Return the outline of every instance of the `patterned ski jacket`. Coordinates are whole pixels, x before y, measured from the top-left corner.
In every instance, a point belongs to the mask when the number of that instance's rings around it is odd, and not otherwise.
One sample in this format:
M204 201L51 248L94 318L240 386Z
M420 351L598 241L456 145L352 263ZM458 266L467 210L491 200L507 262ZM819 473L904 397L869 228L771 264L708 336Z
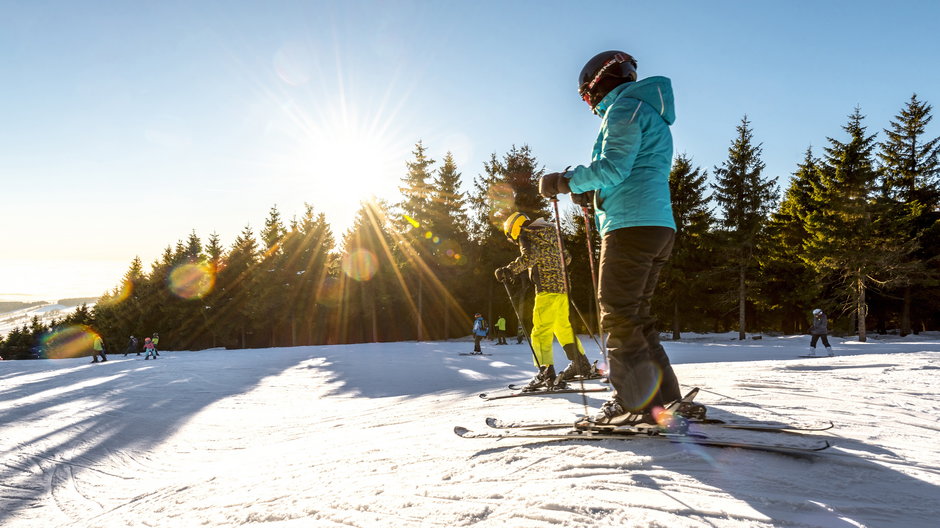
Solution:
M592 161L588 166L579 166L566 173L572 193L581 193L596 189L594 203L598 229L602 236L615 229L642 226L660 226L675 229L669 186L669 175L672 163L673 143L670 127L676 119L671 81L665 77L650 77L639 81L620 85L605 96L595 109L603 120L593 148Z
M519 244L521 255L507 265L514 276L528 269L530 278L535 286L536 293L565 293L561 262L558 252L558 244L554 226L541 218L533 221L523 229L519 237ZM566 253L566 261L571 259Z

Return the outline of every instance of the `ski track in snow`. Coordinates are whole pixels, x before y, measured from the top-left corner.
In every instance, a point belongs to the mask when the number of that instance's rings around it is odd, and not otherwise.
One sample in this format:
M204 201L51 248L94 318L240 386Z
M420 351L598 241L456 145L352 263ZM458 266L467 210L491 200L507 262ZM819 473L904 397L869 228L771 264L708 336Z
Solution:
M734 341L727 335L701 335L665 344L683 387L701 386L698 400L710 406L710 416L803 423L835 422L834 429L805 435L835 446L817 456L801 457L672 443L658 439L605 440L461 439L452 433L454 424L485 431L487 415L510 421L573 420L586 409L593 413L609 394L571 394L485 402L476 394L500 391L531 376L531 354L526 345L488 346L484 357L459 356L471 346L469 342L394 343L227 351L163 352L155 362L114 354L107 363L91 365L87 358L0 363L0 526L13 528L146 526L299 527L735 527L934 527L940 486L940 399L936 377L940 364L940 333L859 342L834 339L835 358L797 358L806 351L808 336L766 337L759 341ZM731 438L772 438L780 433L724 432ZM600 355L589 339L584 339L591 360ZM556 345L555 358L563 360L564 352Z

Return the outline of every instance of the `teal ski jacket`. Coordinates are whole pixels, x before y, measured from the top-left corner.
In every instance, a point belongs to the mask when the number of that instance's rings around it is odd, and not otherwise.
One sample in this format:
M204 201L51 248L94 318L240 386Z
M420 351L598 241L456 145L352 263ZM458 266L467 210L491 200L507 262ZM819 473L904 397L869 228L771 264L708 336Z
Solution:
M670 79L656 76L618 86L604 97L597 106L596 112L603 120L593 149L592 162L586 166L582 165L568 171L569 185L574 194L595 190L594 203L597 227L602 236L613 230L629 227L646 226L660 226L676 229L672 210L669 182L673 153L673 141L669 127L676 119Z

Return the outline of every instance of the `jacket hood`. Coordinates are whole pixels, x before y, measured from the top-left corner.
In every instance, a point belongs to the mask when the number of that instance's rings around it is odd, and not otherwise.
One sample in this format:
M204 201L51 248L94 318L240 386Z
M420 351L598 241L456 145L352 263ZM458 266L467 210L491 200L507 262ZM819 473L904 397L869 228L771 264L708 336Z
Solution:
M596 111L599 116L603 117L609 107L616 102L624 98L633 98L644 102L656 110L668 125L672 125L675 121L675 110L673 93L670 79L662 76L654 76L636 82L626 83L617 87L605 96L597 106Z

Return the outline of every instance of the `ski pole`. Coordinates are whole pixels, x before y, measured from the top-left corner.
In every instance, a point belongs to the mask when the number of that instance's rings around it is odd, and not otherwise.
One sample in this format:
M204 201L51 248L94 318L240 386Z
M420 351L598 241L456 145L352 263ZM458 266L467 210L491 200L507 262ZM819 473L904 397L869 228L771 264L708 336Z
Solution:
M555 216L555 222L557 243L561 264L564 288L566 297L582 319L582 323L586 324L583 320L583 316L580 316L580 312L575 305L571 302L570 289L568 280L567 265L565 257L564 244L562 238L562 231L557 196L551 198L553 205ZM587 394L583 392L584 388L584 375L583 373L580 382L582 393L582 398L585 411L585 416L589 416ZM576 349L578 339L575 333ZM580 349L576 353L581 354Z
M531 351L537 368L541 369L541 364L532 344L522 318L517 308L513 299L507 283L505 280L501 280L504 286L511 305L517 318L518 324L523 328L523 335Z
M591 338L599 348L606 361L606 355L602 345L594 335L590 325L587 322L577 305L571 297L568 279L567 264L565 260L565 255L560 220L558 204L557 198L551 198L554 208L556 224L556 235L558 244L559 254L561 261L564 289L570 305L573 307L581 322L587 330ZM591 258L593 262L593 256Z
M599 296L599 287L597 274L595 266L593 246L591 241L592 235L591 221L587 205L581 205L582 217L584 224L586 241L593 286L593 294L597 319L598 334L601 341L604 341L603 325L601 319L601 308ZM601 346L605 363L609 367L606 346Z

